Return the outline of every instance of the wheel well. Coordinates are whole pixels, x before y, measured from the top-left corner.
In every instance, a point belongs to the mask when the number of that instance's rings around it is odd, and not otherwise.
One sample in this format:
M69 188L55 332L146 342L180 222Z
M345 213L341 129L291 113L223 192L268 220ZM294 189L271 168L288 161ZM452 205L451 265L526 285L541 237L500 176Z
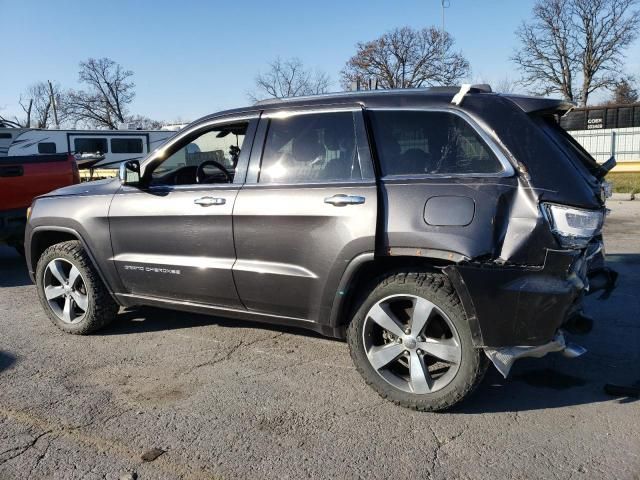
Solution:
M31 264L34 271L36 270L36 266L39 259L47 248L53 245L67 241L80 240L73 234L68 232L58 231L44 231L38 232L33 236L31 243Z
M348 280L348 287L345 292L336 317L336 326L344 326L348 324L354 312L353 311L361 296L363 294L374 288L377 278L388 272L405 269L411 269L415 271L428 271L442 273L441 269L453 263L445 260L420 257L404 256L389 256L387 257L378 257L371 261L362 264L352 275Z

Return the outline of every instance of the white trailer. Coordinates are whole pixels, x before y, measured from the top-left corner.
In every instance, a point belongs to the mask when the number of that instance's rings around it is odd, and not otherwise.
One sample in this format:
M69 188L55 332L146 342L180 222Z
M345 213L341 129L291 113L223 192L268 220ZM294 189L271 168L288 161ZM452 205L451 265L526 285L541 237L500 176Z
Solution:
M5 141L0 146L0 156L17 156L62 153L70 153L76 155L80 167L87 162L95 163L96 167L109 164L111 167L124 160L141 158L157 148L169 138L174 135L176 131L158 130L61 130L36 129L0 129L0 142Z

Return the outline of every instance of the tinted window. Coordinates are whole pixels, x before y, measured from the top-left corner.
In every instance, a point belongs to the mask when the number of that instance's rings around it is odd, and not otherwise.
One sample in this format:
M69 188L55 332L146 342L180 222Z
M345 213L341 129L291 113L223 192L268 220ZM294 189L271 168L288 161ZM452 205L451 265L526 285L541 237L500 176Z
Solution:
M104 153L108 153L107 138L92 138L88 137L86 138L78 138L74 139L74 149L76 153L98 153L96 152Z
M132 154L138 154L143 153L143 146L142 139L136 138L112 138L111 141L111 153Z
M11 134L7 133L0 133L0 139L8 139L12 138Z
M38 153L43 154L55 154L56 152L56 144L53 142L42 142L38 144Z
M262 161L259 183L298 183L361 179L356 143L353 112L333 112L332 113L302 114L284 118L274 118L270 120Z
M504 169L493 153L473 128L462 118L457 115L445 112L411 111L372 111L371 115L377 153L380 160L383 175L442 174L479 174L498 173Z

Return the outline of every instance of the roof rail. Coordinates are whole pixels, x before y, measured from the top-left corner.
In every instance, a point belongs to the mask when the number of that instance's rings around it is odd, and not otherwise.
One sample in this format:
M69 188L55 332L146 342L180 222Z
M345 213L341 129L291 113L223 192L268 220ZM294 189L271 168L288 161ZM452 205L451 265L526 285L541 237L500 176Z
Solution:
M272 98L261 100L254 103L255 106L260 106L322 98L341 98L353 96L353 97L367 95L382 95L404 93L427 93L454 94L459 91L463 87L453 86L438 86L422 88L390 89L348 91L295 97ZM468 91L470 93L493 93L489 84L473 84Z

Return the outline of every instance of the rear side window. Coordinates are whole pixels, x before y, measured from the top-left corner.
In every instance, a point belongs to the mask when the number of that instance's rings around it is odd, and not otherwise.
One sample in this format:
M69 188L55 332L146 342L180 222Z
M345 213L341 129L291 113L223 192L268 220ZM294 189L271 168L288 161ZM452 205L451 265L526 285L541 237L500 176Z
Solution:
M138 154L143 153L143 146L142 139L136 138L112 138L111 141L111 153L130 154Z
M259 179L259 183L308 183L334 181L360 180L362 177L360 172L353 112L330 112L328 113L302 114L281 118L272 118L269 125L263 155Z
M460 116L446 112L420 111L370 111L375 144L383 175L464 174L486 174L499 173L504 169L499 161L477 132Z
M108 153L107 138L94 138L88 137L86 138L78 138L74 139L74 149L76 153L98 153L96 152L104 153Z
M53 142L40 142L38 145L38 153L43 154L55 154L56 152L56 144Z

